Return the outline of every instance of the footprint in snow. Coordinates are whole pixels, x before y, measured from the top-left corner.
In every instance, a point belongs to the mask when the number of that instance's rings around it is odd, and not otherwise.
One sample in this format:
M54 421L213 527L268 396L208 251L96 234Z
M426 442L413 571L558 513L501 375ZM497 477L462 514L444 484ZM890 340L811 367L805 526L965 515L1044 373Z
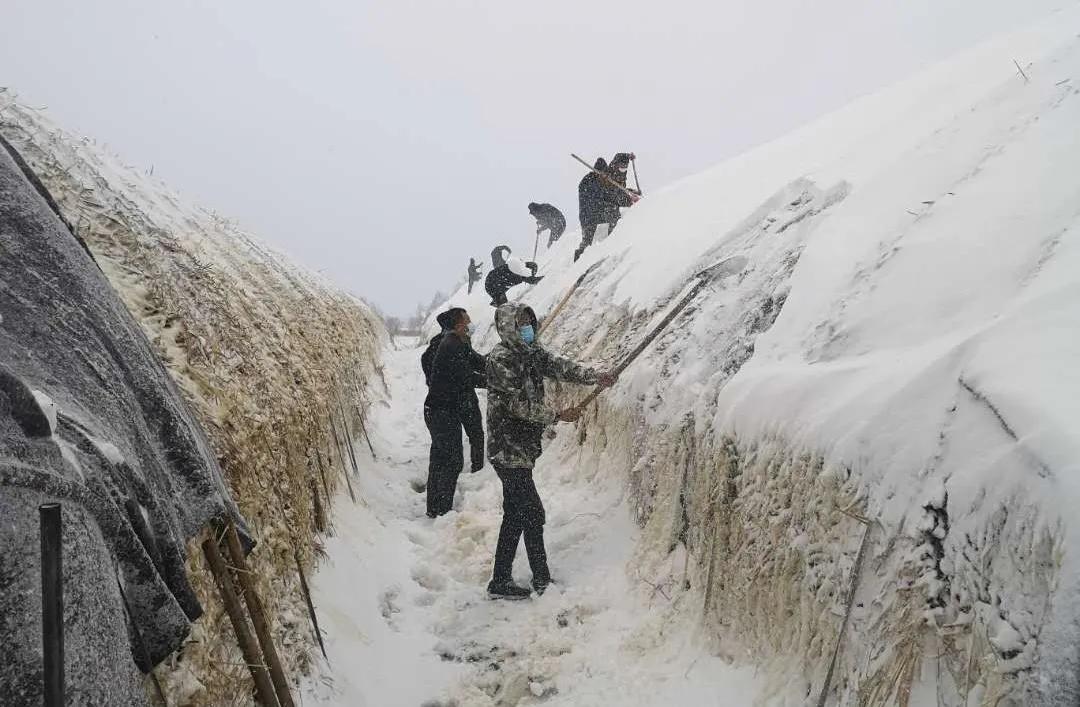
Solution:
M395 620L395 616L401 613L401 609L398 603L398 599L400 594L400 587L394 586L383 591L379 596L378 602L381 614L391 628L397 631L397 626Z
M426 564L420 564L413 567L411 574L412 579L419 585L425 589L442 592L446 588L447 584L446 576Z

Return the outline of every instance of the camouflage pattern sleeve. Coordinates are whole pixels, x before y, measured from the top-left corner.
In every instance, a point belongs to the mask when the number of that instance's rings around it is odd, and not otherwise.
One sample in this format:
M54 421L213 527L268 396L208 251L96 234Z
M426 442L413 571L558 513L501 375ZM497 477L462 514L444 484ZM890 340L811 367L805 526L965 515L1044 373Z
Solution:
M583 384L595 384L598 379L598 372L591 368L576 363L564 358L555 355L542 348L543 372L545 376L561 381Z
M555 422L555 412L546 406L536 391L529 390L531 383L518 369L520 363L497 349L487 356L487 384L489 395L489 402L494 402L499 413L521 420L547 425Z

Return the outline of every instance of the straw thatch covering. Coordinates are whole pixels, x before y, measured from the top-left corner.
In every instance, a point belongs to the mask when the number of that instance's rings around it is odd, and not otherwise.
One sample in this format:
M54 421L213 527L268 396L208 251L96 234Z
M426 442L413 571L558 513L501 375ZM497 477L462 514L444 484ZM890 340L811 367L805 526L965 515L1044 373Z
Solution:
M344 444L345 427L356 436L370 400L382 392L378 354L385 330L368 306L297 269L223 218L186 205L159 183L126 166L88 140L78 140L52 126L36 112L17 103L11 94L0 90L0 133L16 148L43 183L153 343L207 431L234 498L258 543L250 558L286 671L294 678L307 669L315 644L297 574L296 558L309 571L318 552L317 526L325 525L325 511L344 475L350 452L335 444L335 430ZM191 578L206 612L185 648L156 670L171 705L243 704L250 700L251 682L196 543L189 548Z

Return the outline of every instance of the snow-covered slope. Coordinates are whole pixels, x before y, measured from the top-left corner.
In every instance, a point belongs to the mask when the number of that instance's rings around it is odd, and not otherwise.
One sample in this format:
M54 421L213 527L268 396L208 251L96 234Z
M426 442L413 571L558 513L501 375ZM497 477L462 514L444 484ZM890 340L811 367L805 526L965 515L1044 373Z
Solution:
M695 271L729 256L746 255L747 269L708 287L577 427L582 470L604 464L624 470L642 536L634 570L660 567L682 545L692 558L675 612L697 611L734 660L767 667L774 679L816 700L839 644L830 690L841 704L1074 704L1080 694L1080 528L1069 512L1080 500L1080 202L1080 12L1074 6L1030 28L993 40L884 92L863 99L801 130L654 194L629 210L616 232L572 264L578 233L570 232L541 259L543 282L510 293L545 315L584 271L589 273L545 336L548 347L583 360L613 364L689 289ZM480 288L449 301L468 308L479 328L475 346L484 352L495 342L487 298ZM584 391L563 389L567 403Z

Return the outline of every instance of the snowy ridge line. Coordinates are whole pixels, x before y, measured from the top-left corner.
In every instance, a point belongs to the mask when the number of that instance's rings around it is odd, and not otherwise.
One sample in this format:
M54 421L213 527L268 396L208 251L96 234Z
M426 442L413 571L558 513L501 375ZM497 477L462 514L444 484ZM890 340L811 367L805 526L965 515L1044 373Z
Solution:
M579 473L609 464L621 467L643 536L630 573L669 565L672 546L688 554L686 597L675 591L678 615L706 604L702 636L733 661L757 665L774 683L767 704L797 705L820 688L844 611L843 590L862 535L857 515L877 523L828 700L863 705L1075 704L1080 697L1080 528L1070 517L1080 497L1080 383L1074 370L1080 347L1075 321L1080 304L1080 198L1072 165L1080 163L1080 10L1071 7L1026 30L1003 36L784 138L652 195L628 211L615 233L571 263L577 234L570 232L540 259L544 282L511 293L544 316L589 265L600 262L545 335L548 347L603 366L619 361L683 286L688 274L728 256L746 255L750 264L737 281L709 291L690 307L578 424ZM448 303L468 308L477 326L479 351L494 345L485 294L457 292ZM1016 74L1011 57L1023 57L1030 84ZM579 400L581 392L564 389L557 402Z
M381 390L368 384L380 373L380 352L386 336L382 323L367 305L299 267L220 216L189 205L161 183L124 164L91 141L70 136L5 90L0 91L0 130L42 182L154 346L208 434L232 494L259 543L250 559L287 673L295 677L310 671L316 642L308 621L293 552L310 571L321 543L316 525L326 523L317 510L328 508L345 471L346 450L335 450L330 420L355 430ZM196 623L183 652L157 669L171 702L195 705L231 703L245 696L250 679L223 614L212 579L204 567L196 538L187 555L187 570L207 617Z

